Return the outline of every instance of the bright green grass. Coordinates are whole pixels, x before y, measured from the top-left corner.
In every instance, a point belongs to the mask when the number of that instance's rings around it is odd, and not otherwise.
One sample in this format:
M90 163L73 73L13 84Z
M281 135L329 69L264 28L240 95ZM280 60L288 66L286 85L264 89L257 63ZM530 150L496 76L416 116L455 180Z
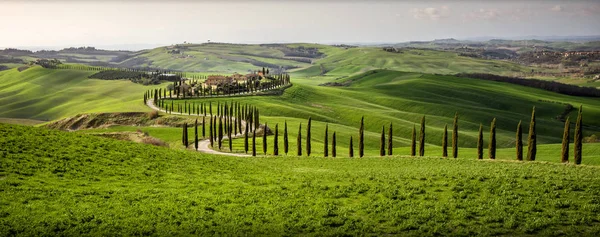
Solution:
M0 236L25 235L29 236L52 235L252 235L279 235L338 236L343 235L462 236L485 235L544 235L596 236L600 234L600 168L591 166L578 166L532 162L494 162L463 159L405 158L326 159L322 158L237 158L206 155L71 133L20 126L0 124Z
M300 121L305 125L309 116L313 118L313 131L315 138L321 139L325 124L330 123L330 132L337 131L339 141L348 141L350 135L356 136L361 116L365 116L365 124L371 147L377 147L382 126L388 126L393 122L395 139L401 147L408 145L412 128L416 126L418 132L421 116L426 115L426 143L440 146L443 128L447 124L451 133L454 114L459 113L459 146L464 147L475 147L479 124L483 124L485 141L489 136L489 126L492 119L497 117L497 127L498 147L514 147L516 126L521 119L523 123L524 139L526 140L532 107L536 106L538 143L561 143L564 124L554 118L564 111L565 106L556 102L569 103L576 107L583 104L584 112L584 135L588 136L600 130L600 100L590 98L568 96L537 89L503 83L455 77L381 70L371 73L348 78L356 80L352 87L329 87L306 85L302 79L286 90L282 96L263 96L189 100L198 104L236 101L256 106L260 109L261 123L268 123L273 127L277 122L281 127L286 119L289 123L291 131L297 132ZM571 121L575 121L577 111L570 113ZM180 99L174 103L184 103Z
M181 141L182 129L170 127L148 127L126 126L115 126L108 128L89 129L76 131L79 133L92 134L112 132L136 131L140 130L169 144L171 149L185 149ZM337 157L347 158L349 150L349 139L338 140L354 135L354 144L355 157L358 157L358 146L354 127L347 130L337 124L329 127L329 156L333 155L331 151L332 130L336 130L337 143ZM561 144L546 144L537 146L537 161L560 162ZM600 143L585 143L583 147L583 164L590 165L600 165ZM313 135L311 139L311 157L323 157L324 151L324 131L312 131ZM379 156L379 134L366 132L365 151L366 156ZM297 127L288 129L289 149L287 157L297 157ZM410 148L404 144L405 140L396 138L393 144L393 155L406 157L410 156ZM496 160L516 160L516 154L515 147L497 149ZM468 159L473 160L477 158L477 152L475 148L459 148L459 159ZM426 145L425 156L442 158L442 146ZM244 137L233 140L232 147L234 153L244 153ZM284 149L283 126L280 123L278 140L279 148L279 155L286 156ZM268 135L267 140L267 155L273 155L274 143L274 135ZM263 155L262 136L256 136L256 143L257 155ZM190 149L193 149L194 127L189 127L188 132ZM306 148L306 131L303 129L302 146L303 157L307 157ZM228 140L223 140L221 152L232 152L228 147ZM252 135L249 134L249 150L248 154L252 154ZM488 159L488 150L486 146L483 153L484 159ZM203 139L201 125L199 125L199 139ZM571 144L570 159L573 160L573 144ZM290 125L297 125L294 119L288 120ZM207 125L206 134L207 139L210 130ZM215 142L214 150L219 150ZM452 154L450 146L447 153ZM524 157L526 157L527 146L525 149ZM276 129L271 124L270 129Z
M145 86L125 80L110 81L91 79L86 78L94 71L68 70L57 70L45 69L37 66L21 72L15 69L0 72L0 117L21 118L48 120L89 112L116 112L151 111L148 107L143 104L143 93L147 90L159 87L163 87L167 85Z

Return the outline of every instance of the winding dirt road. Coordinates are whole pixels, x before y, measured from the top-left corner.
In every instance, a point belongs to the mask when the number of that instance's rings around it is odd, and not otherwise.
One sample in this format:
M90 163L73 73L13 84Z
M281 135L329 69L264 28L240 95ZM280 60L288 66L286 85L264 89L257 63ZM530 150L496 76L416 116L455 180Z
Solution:
M202 140L200 140L198 145L198 149L197 151L209 154L223 155L239 157L249 157L250 155L245 154L233 153L229 153L213 150L210 146L210 140L206 139ZM166 112L165 110L161 109L155 105L152 99L148 99L146 103L146 105L153 109L154 110L167 113ZM175 112L169 113L171 114L176 114L188 116L198 116L193 114L191 115L183 113ZM237 138L242 136L244 135L243 133L235 136L233 136L233 138ZM246 122L242 119L242 126L245 127L246 126ZM230 138L228 136L224 136L224 140L226 140ZM210 117L210 114L206 116Z

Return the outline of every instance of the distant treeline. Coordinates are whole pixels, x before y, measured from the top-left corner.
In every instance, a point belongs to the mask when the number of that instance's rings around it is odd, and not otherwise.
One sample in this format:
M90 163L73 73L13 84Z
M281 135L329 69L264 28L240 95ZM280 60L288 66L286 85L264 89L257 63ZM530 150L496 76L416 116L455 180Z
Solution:
M24 63L24 61L22 59L18 58L7 57L0 55L0 63Z
M150 73L142 71L137 71L113 70L104 70L89 76L88 78L95 79L108 80L112 80L127 79L135 83L146 85L153 85L160 84L161 80L173 81L177 81L181 80L181 76L176 74L166 74L159 72L152 72Z
M527 79L511 77L500 76L491 74L475 73L460 73L455 76L461 77L465 77L483 80L505 82L525 86L542 89L562 94L575 96L594 97L600 97L600 90L592 87L583 87L574 85L570 85L557 82L553 81L549 81L536 79Z

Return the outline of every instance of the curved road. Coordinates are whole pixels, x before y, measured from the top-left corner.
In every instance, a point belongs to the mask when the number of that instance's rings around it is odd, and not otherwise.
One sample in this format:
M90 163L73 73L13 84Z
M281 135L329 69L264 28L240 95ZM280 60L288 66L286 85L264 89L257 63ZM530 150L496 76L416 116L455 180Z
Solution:
M198 151L201 152L209 154L225 155L229 156L244 157L248 157L251 155L234 153L229 153L213 150L210 146L210 140L206 139L202 140L200 140L198 146ZM166 111L154 105L153 99L148 99L146 103L146 105L153 109L154 110L167 113L166 112ZM171 114L176 114L190 116L196 116L198 115L192 115L181 113L175 112L169 113ZM233 136L233 138L242 137L244 133ZM242 124L245 128L246 122L242 119ZM225 135L224 139L229 139L229 137ZM206 116L210 117L210 114Z

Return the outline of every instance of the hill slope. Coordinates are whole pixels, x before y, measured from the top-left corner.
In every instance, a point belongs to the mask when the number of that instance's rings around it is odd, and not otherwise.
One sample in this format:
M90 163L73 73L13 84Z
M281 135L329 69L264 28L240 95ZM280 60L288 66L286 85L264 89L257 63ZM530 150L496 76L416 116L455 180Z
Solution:
M253 159L211 156L77 134L20 126L0 124L0 206L0 235L208 235L357 235L361 234L384 235L548 235L559 232L568 235L600 235L599 220L600 168L587 166L570 166L532 162L496 162L424 158L358 159L286 158Z
M86 78L95 72L76 70L52 70L36 66L21 72L15 69L0 72L0 117L22 118L44 120L50 120L86 112L116 112L149 111L151 110L143 105L143 94L146 90L158 87L163 87L167 85L145 86L124 80L112 81L90 79Z

